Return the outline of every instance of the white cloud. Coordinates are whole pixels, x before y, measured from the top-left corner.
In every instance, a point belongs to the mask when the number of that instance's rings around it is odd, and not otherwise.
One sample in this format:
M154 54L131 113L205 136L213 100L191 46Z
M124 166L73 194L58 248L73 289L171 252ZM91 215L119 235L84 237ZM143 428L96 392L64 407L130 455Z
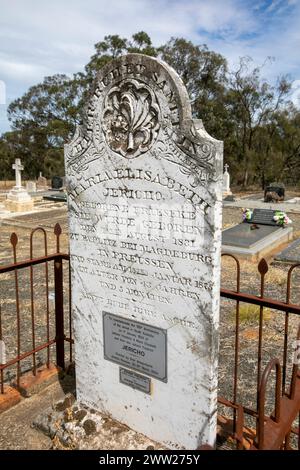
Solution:
M47 73L47 68L42 66L37 65L28 63L17 62L13 62L9 60L2 59L0 55L0 68L4 77L14 77L14 79L18 81L24 82L35 80L36 77Z
M52 0L48 3L37 0L0 0L0 79L6 82L8 98L13 99L22 94L29 86L42 80L43 76L58 73L70 74L82 70L94 51L92 46L107 34L118 34L124 37L129 37L134 33L141 30L148 32L156 46L165 42L172 36L182 36L199 44L205 43L212 49L225 55L231 63L237 62L239 56L251 55L258 64L263 62L267 56L275 56L276 61L269 69L269 76L273 77L278 74L291 73L295 79L300 79L300 65L297 57L300 44L299 26L300 14L299 0L273 0L271 4L263 0L162 0ZM284 4L286 13L293 8L293 15L277 13Z

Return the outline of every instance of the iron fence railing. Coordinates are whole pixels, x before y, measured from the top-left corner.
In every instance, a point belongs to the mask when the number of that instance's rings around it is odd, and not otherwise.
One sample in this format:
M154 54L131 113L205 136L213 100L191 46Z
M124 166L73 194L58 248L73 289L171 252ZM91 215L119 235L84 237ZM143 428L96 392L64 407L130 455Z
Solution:
M241 292L241 266L239 260L232 255L225 254L221 256L231 259L236 266L235 289L221 288L221 298L235 301L235 322L232 387L232 396L219 397L219 404L232 412L232 436L235 440L237 449L244 449L244 437L245 415L251 416L256 423L250 448L257 449L282 448L287 449L291 448L290 437L292 433L297 437L297 445L300 450L299 427L293 425L300 411L300 377L297 361L293 365L291 375L288 377L288 347L290 343L289 332L290 316L300 315L300 305L291 301L292 276L299 264L291 266L287 272L285 302L265 296L265 279L269 266L263 258L258 265L258 271L260 278L260 286L259 295ZM73 360L73 344L71 312L71 296L69 255L60 251L61 226L57 223L54 228L55 246L54 253L49 254L47 232L39 227L30 232L30 256L27 260L18 261L18 237L14 232L10 239L12 247L13 263L0 267L0 278L11 275L10 281L4 279L0 303L0 340L5 344L12 343L9 353L10 359L2 363L0 354L0 393L5 393L5 384L11 381L12 376L7 372L13 369L16 386L20 385L20 377L24 371L31 371L36 376L38 366L42 363L48 368L53 361L62 369ZM255 305L259 307L255 385L256 393L256 406L248 407L239 396L240 342L240 307L242 303ZM281 360L274 358L263 369L263 329L265 308L277 311L284 316L283 349ZM271 373L275 366L276 372L274 412L265 416L266 391ZM35 240L37 236L42 237L43 256L34 257ZM21 304L22 302L27 304L27 321L23 322ZM13 281L13 288L5 305L4 294ZM4 319L3 305L7 306L8 318ZM300 340L300 327L296 339ZM44 301L42 308L40 302L43 297ZM27 278L21 276L25 271ZM36 273L37 266L41 270ZM38 358L39 353L44 355Z
M228 401L228 397L219 397L219 403L233 410L232 431L237 443L237 448L243 448L241 430L244 425L244 414L254 417L256 422L255 436L251 448L264 449L276 449L282 446L286 449L290 449L290 433L298 435L297 446L300 450L299 426L295 428L293 424L298 415L300 424L300 376L298 367L299 361L294 361L289 381L287 376L288 348L289 341L299 345L300 335L300 322L296 337L289 338L289 326L291 314L300 315L300 305L291 302L292 276L296 268L300 267L299 263L291 266L288 270L286 280L285 302L265 296L266 277L269 267L265 259L261 260L258 265L258 271L260 278L260 291L258 295L241 292L241 268L240 261L233 255L224 253L221 257L230 258L236 265L236 290L221 288L221 297L235 301L234 367L233 368L232 399ZM257 352L256 367L256 407L250 407L243 405L243 400L238 399L240 355L240 307L242 303L255 305L259 307ZM282 362L277 358L272 358L262 372L264 311L265 307L277 311L284 316L284 323L282 357ZM276 368L275 396L274 411L270 416L265 416L266 389L269 382L271 372L274 367Z
M4 337L4 315L3 308L5 289L2 289L0 304L0 339L6 347L10 346L10 357L15 352L14 357L4 363L0 363L0 393L4 393L4 385L5 381L4 372L15 366L15 381L19 387L21 373L30 369L35 376L37 372L37 362L36 357L39 352L46 351L44 361L47 367L50 367L51 346L55 346L55 353L52 358L58 366L64 369L66 360L65 343L69 343L69 353L68 362L73 360L73 346L70 303L70 297L68 297L67 311L68 315L67 320L64 311L65 303L65 283L67 283L69 292L69 274L64 280L63 268L63 261L69 261L69 255L60 252L60 243L61 227L57 223L53 231L56 238L56 252L48 255L47 234L43 228L38 228L31 231L30 238L30 258L19 262L17 258L18 236L13 232L10 239L13 255L13 263L8 265L0 266L0 282L1 275L11 273L14 286L13 299L7 299L14 304L15 321L10 314L5 323L15 323L15 329L7 333L8 339ZM22 328L22 314L20 306L22 293L29 289L29 313L30 321ZM44 255L39 257L33 257L34 237L39 233L43 236ZM44 304L43 313L36 311L35 302L35 292L43 284ZM49 285L51 268L54 287L54 309L50 312L49 297ZM34 271L37 266L44 267L44 274L39 272L38 282L35 282ZM30 272L25 286L23 277L20 283L20 278L24 271ZM41 325L45 328L39 333L39 341L37 341L37 324ZM25 364L24 370L21 369L21 364ZM25 343L25 350L21 346ZM28 360L31 359L31 366ZM69 272L69 262L67 266Z

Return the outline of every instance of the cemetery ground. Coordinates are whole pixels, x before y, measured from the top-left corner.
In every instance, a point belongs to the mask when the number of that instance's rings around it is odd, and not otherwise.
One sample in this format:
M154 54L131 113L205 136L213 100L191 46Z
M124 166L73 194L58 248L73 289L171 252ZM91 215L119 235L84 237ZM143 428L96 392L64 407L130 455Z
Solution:
M0 415L0 449L50 448L53 444L50 439L32 428L33 419L43 410L59 399L63 398L65 392L57 382L33 396L25 399L18 405ZM28 258L30 254L29 236L31 230L39 226L44 228L48 235L48 253L55 252L55 237L53 233L54 224L58 222L62 229L60 252L68 253L68 235L67 212L65 204L49 205L49 210L44 209L40 212L3 219L0 224L0 236L1 266L12 262L12 250L9 241L12 232L16 232L18 236L17 253L18 261ZM240 335L238 389L237 402L241 399L244 406L254 407L256 398L256 374L259 307L241 303L240 318L241 326ZM219 395L228 399L232 399L233 381L235 319L235 302L221 298L220 325L219 381ZM282 358L285 314L265 309L264 320L263 367L274 357ZM3 279L1 284L2 310L3 314L2 323L6 325L2 335L6 337L8 358L16 355L15 287L12 274L8 273ZM286 275L290 264L275 262L271 258L266 280L265 296L284 301L286 293ZM36 343L45 337L45 300L44 266L34 268L36 335ZM31 299L28 279L30 274L26 272L19 280L21 288L20 292L22 340L22 349L26 350L26 343L30 347L31 335L26 336L26 331L30 332L31 324ZM257 269L257 264L241 259L241 290L250 294L259 295L260 279ZM236 276L235 262L223 256L222 265L222 287L235 290ZM241 222L241 209L237 207L223 207L223 229ZM54 329L53 277L49 275L48 298L50 310L50 331ZM41 233L35 233L33 256L42 256L44 252L44 241ZM300 276L296 271L293 280L292 303L300 303ZM300 238L300 213L288 213L293 221L294 239ZM295 338L299 320L290 318L290 335ZM37 365L46 363L46 352L36 354ZM274 403L273 396L269 396L267 402L268 414L272 411ZM15 368L11 368L8 380L13 381ZM247 417L246 424L250 427L254 427L254 421ZM65 289L68 289L67 274L65 269ZM67 391L72 390L72 380L67 386ZM65 314L67 322L69 312L66 304ZM289 344L289 354L291 358L292 344ZM219 413L224 413L224 408L220 407ZM148 443L141 442L142 449ZM50 358L54 360L53 350ZM269 386L270 392L274 388Z

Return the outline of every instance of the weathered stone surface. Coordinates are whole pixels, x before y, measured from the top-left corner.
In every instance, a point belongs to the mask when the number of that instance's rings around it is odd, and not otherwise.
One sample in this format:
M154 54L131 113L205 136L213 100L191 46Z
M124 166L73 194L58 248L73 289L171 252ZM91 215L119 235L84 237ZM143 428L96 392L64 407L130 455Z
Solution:
M78 128L72 142L65 147L66 183L68 192L74 326L75 330L77 390L78 400L109 415L171 448L193 448L206 443L214 445L216 434L218 325L222 190L222 143L207 135L200 120L193 120L186 90L175 72L163 62L146 56L132 54L113 61L100 71L87 107L83 126ZM119 364L151 379L151 394L146 394L119 381ZM104 337L109 338L109 347L105 348ZM167 365L159 370L161 360Z
M144 449L153 450L163 449L162 445L154 441L150 440L145 436L134 431L128 427L98 412L94 409L87 408L79 403L73 403L73 395L67 395L68 402L73 404L63 410L59 411L60 406L57 404L46 410L35 418L32 426L51 438L53 449L106 450L108 449L113 450L121 449L132 450Z
M64 411L68 408L72 406L72 405L75 401L75 397L71 394L68 394L65 399L59 402L55 405L55 410L58 411Z

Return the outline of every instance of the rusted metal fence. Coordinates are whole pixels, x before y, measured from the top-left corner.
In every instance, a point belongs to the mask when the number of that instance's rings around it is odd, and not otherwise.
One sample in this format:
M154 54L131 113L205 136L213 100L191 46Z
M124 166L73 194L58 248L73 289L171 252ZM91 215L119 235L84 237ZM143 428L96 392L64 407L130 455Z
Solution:
M265 280L269 267L264 259L259 262L258 269L260 280L260 290L258 295L241 292L241 268L239 260L232 255L225 254L222 256L235 262L236 284L234 289L221 288L221 299L234 302L235 315L232 390L231 396L219 396L219 405L229 417L230 427L229 431L237 449L289 449L296 446L300 450L299 425L295 425L296 418L300 418L300 376L297 360L292 365L292 371L287 365L291 363L288 352L290 342L297 339L300 344L300 327L295 338L290 338L289 331L290 317L300 315L300 304L291 302L292 277L299 264L290 267L287 273L286 283L286 300L282 301L265 296ZM61 227L57 223L54 230L56 252L49 254L46 230L42 228L32 230L30 236L30 256L26 260L18 261L18 238L14 232L11 236L13 263L0 267L0 282L4 287L13 281L13 293L5 303L4 294L0 297L0 341L5 344L12 343L9 352L10 359L6 361L0 359L0 393L5 393L5 384L14 381L18 387L22 373L29 371L36 375L38 366L42 364L49 368L52 361L64 370L67 363L73 362L73 345L71 315L71 299L69 255L60 251ZM241 327L240 309L243 303L258 306L259 311L258 320L257 349L253 379L255 383L256 405L252 407L246 406L239 390L242 381L239 376L241 361L240 333ZM263 367L263 356L264 312L266 308L277 312L284 317L283 342L281 357L272 358L267 365ZM43 256L34 257L34 245L37 235L43 238ZM26 288L29 289L27 319L24 325L23 318L24 310L21 306ZM274 398L274 411L265 415L266 396ZM274 384L274 393L270 392L270 378L274 369L276 370L276 380ZM3 305L11 309L8 319L4 319ZM249 435L249 425L246 417L251 418L255 423ZM43 307L36 308L36 300L44 297ZM36 270L39 266L43 270L38 272L38 282L36 278ZM37 360L39 353L45 354ZM8 280L7 275L13 276Z
M51 360L64 370L66 360L65 343L69 343L69 351L68 362L72 362L72 330L70 308L70 297L65 295L66 291L70 293L69 280L69 263L67 263L67 276L63 276L64 266L64 261L69 261L69 255L60 252L60 243L61 227L57 223L53 231L56 238L56 249L54 253L48 254L47 232L42 228L37 228L31 231L30 238L30 255L28 259L18 262L18 238L16 233L12 233L10 240L12 247L13 263L0 267L0 282L3 283L3 276L13 275L6 282L13 282L14 288L12 293L5 297L7 290L3 285L0 301L0 340L2 344L10 347L9 354L12 358L5 362L0 358L0 393L4 393L4 383L11 380L19 387L21 374L29 370L36 376L37 370L37 354L45 351L43 361L49 369ZM34 257L34 240L38 235L43 237L43 243L44 255L39 257ZM29 305L27 309L21 308L22 298L29 291ZM49 285L53 281L53 286L54 308L50 308L50 292ZM4 321L3 304L13 307ZM45 297L42 308L36 309L36 299L41 303L41 297ZM38 271L38 279L35 279L35 271L38 267L42 267L44 272ZM26 310L27 317L25 322L24 315ZM37 339L37 327L39 327L39 334ZM7 355L2 350L2 357ZM63 312L66 307L67 312ZM14 372L10 373L13 368Z
M234 349L234 362L232 386L232 400L227 397L219 397L219 403L233 410L232 427L232 436L236 441L237 449L244 449L244 436L245 414L255 419L256 424L250 444L250 449L291 449L290 437L292 433L297 436L296 446L300 449L299 429L300 421L300 390L299 355L296 350L300 339L300 325L296 337L289 338L289 327L291 315L300 315L300 305L291 302L292 277L296 268L300 268L300 264L292 265L288 270L286 280L286 301L280 301L265 296L265 290L266 284L265 280L269 267L265 259L262 259L258 265L258 270L260 277L260 289L259 296L241 292L241 269L239 260L235 256L228 254L221 255L231 259L236 264L236 289L232 290L221 288L221 298L235 300L235 326ZM256 366L252 372L256 372L256 406L252 408L243 405L243 400L238 399L240 356L240 311L241 303L251 304L259 307ZM277 357L270 360L262 372L264 308L272 309L284 316L284 322L282 358ZM271 373L275 367L276 373L276 378L274 386L274 393L268 395L274 397L274 409L270 416L265 416L266 391ZM288 346L291 342L295 344L293 358L288 357ZM288 377L288 359L292 366L291 373ZM292 426L298 416L299 421L298 426Z

